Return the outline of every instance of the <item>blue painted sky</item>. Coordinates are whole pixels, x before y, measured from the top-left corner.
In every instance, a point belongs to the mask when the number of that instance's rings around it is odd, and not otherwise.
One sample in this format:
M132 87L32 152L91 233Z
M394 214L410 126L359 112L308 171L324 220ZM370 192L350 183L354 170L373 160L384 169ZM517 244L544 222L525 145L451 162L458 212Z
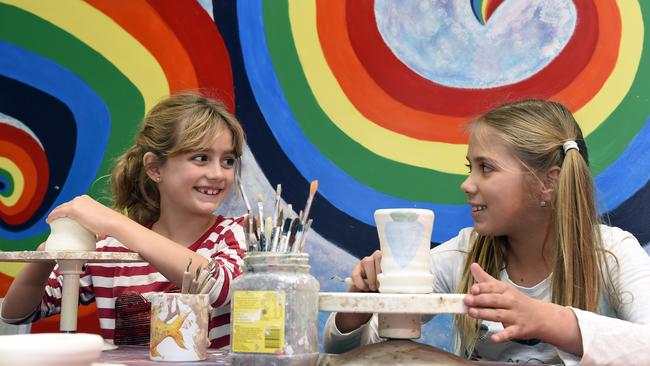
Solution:
M410 1L376 0L375 13L380 32L384 40L398 58L413 71L434 82L451 87L472 88L489 88L515 83L535 74L550 62L563 48L569 40L575 28L577 16L575 7L571 0L504 1L483 26L474 16L470 1L446 0L432 0Z

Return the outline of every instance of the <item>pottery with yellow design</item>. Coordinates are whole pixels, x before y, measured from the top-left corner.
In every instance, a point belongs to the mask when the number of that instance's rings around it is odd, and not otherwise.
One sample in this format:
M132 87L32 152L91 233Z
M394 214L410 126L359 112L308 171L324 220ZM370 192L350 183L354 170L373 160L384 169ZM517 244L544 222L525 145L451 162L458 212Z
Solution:
M208 334L208 325L210 304L208 294L198 294L160 293L151 297L151 322L150 359L157 361L192 361L203 360L207 358L207 349L209 345Z

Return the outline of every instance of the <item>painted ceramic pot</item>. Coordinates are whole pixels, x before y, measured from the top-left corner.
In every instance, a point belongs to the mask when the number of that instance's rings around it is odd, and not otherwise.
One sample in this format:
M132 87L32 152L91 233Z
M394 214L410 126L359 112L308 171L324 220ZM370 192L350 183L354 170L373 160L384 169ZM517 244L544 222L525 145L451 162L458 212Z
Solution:
M380 248L382 252L381 267L382 272L378 276L380 293L431 293L433 277L431 273L429 256L431 237L434 219L434 215L431 210L402 208L403 209L382 209L375 211L374 216L379 236Z
M151 325L150 348L150 359L157 361L192 361L205 360L207 356L207 349L210 343L208 337L209 298L207 294L162 293L152 297L151 302Z

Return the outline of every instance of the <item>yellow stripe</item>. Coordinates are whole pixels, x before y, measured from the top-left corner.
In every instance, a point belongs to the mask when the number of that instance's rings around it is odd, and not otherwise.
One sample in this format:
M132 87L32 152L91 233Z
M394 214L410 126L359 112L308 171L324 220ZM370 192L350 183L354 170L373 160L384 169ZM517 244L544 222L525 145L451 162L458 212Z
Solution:
M18 201L22 195L24 191L24 176L22 172L18 166L12 161L4 157L0 157L0 169L7 171L13 180L14 185L14 189L11 195L6 197L4 196L0 196L0 203L1 203L8 207L14 206Z
M640 62L643 46L644 25L639 3L633 0L621 0L617 2L621 16L622 30L619 56L612 72L597 94L579 110L573 114L579 123L585 136L594 131L619 105L628 92L635 79Z
M0 263L0 272L4 273L6 275L11 277L15 277L26 264L27 263L18 263L10 262L12 263L6 262L8 263Z
M485 24L487 24L487 19L486 15L487 11L487 5L489 0L483 0L481 4L481 10L480 8L481 14L481 15Z
M465 157L467 149L466 144L454 144L419 140L401 135L377 125L362 115L346 97L327 64L319 42L316 23L316 7L314 1L289 0L289 14L295 45L307 80L314 95L324 112L329 116L333 123L347 135L370 151L382 157L409 165L456 174L466 174Z
M2 0L2 1L34 14L69 33L105 57L131 81L138 89L144 98L145 110L148 110L163 97L169 95L169 87L162 68L148 50L109 17L87 3L80 1L66 1L56 2L33 0ZM47 37L47 35L38 35L42 37Z

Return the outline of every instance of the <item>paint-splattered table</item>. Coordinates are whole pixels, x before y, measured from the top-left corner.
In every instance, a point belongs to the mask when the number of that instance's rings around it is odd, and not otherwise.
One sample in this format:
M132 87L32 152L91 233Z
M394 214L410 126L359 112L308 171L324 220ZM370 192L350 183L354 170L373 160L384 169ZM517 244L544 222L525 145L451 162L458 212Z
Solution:
M208 349L208 357L205 361L182 362L160 362L149 360L149 346L120 346L115 350L103 351L98 361L92 364L95 366L105 366L128 365L189 365L189 364L198 366L205 365L228 365L227 356L227 351L212 349Z
M60 328L61 332L75 332L77 325L77 312L79 296L79 279L80 275L83 271L83 264L90 262L140 262L144 261L140 255L136 253L110 252L56 251L16 251L12 252L0 252L0 262L39 262L44 263L57 261L60 272L63 276L62 300L61 309Z

